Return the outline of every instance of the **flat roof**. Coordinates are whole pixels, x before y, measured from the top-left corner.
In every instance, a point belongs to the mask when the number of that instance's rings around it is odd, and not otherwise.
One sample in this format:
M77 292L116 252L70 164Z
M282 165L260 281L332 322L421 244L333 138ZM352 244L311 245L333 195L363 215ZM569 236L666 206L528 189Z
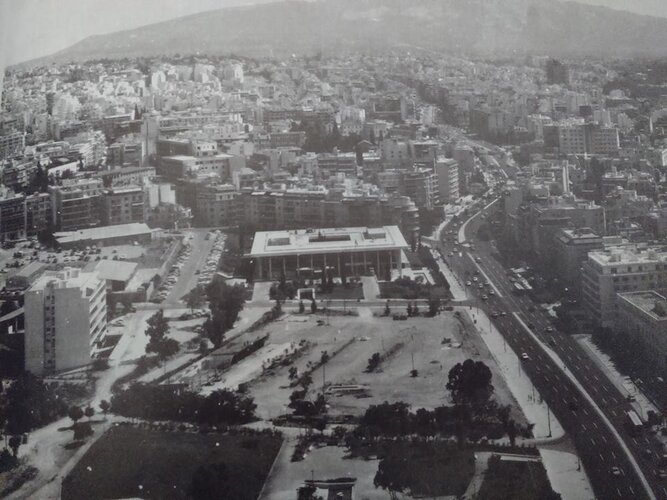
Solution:
M131 223L116 225L99 227L67 232L59 232L54 234L59 244L69 243L88 240L101 240L113 238L144 235L153 232L145 223Z
M667 298L653 290L646 290L648 291L627 292L618 294L621 298L635 307L655 321L667 321ZM659 303L662 307L656 307Z
M363 251L409 249L408 245L400 230L397 226L384 226L377 228L360 227L350 228L327 228L256 232L249 257L263 257L328 253L347 253Z
M60 271L47 271L36 280L28 291L35 291L44 290L48 283L53 282L57 282L57 288L73 288L77 287L82 289L86 287L95 287L99 282L99 278L95 272L84 272L77 268L65 268Z
M138 265L136 262L128 262L103 259L104 260L97 261L94 270L100 279L116 281L128 282L133 275Z
M667 262L667 247L658 246L646 247L638 247L634 245L622 245L618 246L612 246L602 250L595 250L589 253L589 259L603 266L607 265L624 264L658 263Z

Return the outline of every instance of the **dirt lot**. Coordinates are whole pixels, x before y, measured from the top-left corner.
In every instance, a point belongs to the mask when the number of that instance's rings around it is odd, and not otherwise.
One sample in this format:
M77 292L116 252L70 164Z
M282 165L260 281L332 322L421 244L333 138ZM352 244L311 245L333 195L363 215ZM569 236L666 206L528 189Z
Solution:
M328 397L329 413L333 415L344 414L361 415L369 405L402 400L412 405L414 410L421 407L432 408L449 403L449 395L445 388L448 372L455 364L469 358L484 361L492 370L497 402L516 405L494 361L483 342L476 333L468 333L454 313L446 313L434 318L412 318L406 321L394 321L388 318L373 318L368 314L362 314L358 317L330 317L330 325L317 326L316 320L323 317L308 315L290 315L264 329L270 333L268 344L262 349L268 352L276 352L275 346L294 345L303 340L309 344L291 365L297 367L300 375L320 360L322 351L326 351L332 356L324 369L318 368L312 372L313 381L308 396L313 397L322 390L323 378L327 387L343 384L355 384L363 387L363 394L340 394L335 391ZM288 411L289 396L294 389L289 387L288 366L281 366L253 379L250 389L258 406L258 417L271 418ZM375 352L387 357L373 373L366 373L368 360ZM418 377L411 377L413 358ZM517 420L523 422L523 417L514 411Z

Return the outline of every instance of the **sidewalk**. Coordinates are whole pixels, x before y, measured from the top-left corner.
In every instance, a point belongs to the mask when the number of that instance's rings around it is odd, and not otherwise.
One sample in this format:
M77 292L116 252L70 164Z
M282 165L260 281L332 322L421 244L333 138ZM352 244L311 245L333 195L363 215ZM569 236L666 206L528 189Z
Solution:
M471 309L462 307L457 308L477 321L477 328L503 375L511 392L529 422L534 423L533 435L535 439L525 440L517 439L518 444L522 442L528 444L532 442L538 446L542 460L553 489L560 494L564 500L586 500L594 498L592 487L583 467L577 470L577 456L561 425L548 407L530 381L529 377L522 371L522 362L508 345L483 311L476 308Z
M441 256L437 250L431 248L431 252L438 265L440 271L445 277L449 286L454 301L463 301L467 300L467 293L463 285L454 274L449 267L443 260ZM427 244L426 246L431 246Z

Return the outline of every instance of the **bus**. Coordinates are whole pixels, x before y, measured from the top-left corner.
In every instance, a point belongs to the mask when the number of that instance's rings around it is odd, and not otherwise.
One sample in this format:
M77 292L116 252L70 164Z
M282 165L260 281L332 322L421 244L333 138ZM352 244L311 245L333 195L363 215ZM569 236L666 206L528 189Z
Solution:
M643 423L641 419L634 410L626 411L627 420L626 421L626 427L630 435L635 436L641 433L643 429Z

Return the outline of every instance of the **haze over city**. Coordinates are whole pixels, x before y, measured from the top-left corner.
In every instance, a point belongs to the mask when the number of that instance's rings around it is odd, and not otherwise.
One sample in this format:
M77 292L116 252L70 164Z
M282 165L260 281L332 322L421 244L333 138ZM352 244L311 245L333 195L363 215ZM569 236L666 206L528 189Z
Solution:
M236 0L0 1L0 277L0 498L80 500L116 498L279 500L453 498L495 500L667 499L667 44L667 6L658 1L444 0L333 0L270 2Z

